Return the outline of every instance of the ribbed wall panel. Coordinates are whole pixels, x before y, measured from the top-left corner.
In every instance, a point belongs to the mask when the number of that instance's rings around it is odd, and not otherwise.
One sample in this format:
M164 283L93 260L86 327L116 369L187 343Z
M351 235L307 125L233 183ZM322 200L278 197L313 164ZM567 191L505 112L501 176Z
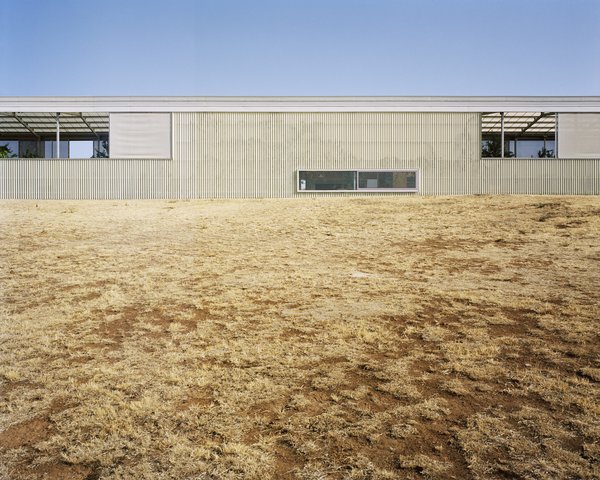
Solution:
M479 113L425 113L387 112L334 113L203 112L173 114L173 158L169 160L145 159L0 159L0 198L65 199L111 199L330 196L339 195L379 195L383 193L313 193L296 191L296 175L298 169L387 169L416 168L420 170L420 193L428 195L489 193L508 194L600 194L600 160L532 159L480 159Z
M203 198L230 197L288 197L295 196L368 195L368 193L313 193L296 191L296 172L300 169L381 169L418 168L421 175L421 194L456 194L479 193L479 114L467 113L252 113L235 112L231 113L178 113L173 118L176 138L174 156L176 164L193 170L188 178L197 177L195 196Z
M0 198L29 199L126 199L171 198L170 171L174 162L170 160L80 159L1 159L0 164Z
M499 159L485 159L481 159L481 192L488 194L562 194L569 195L600 194L600 159L515 159L511 158Z

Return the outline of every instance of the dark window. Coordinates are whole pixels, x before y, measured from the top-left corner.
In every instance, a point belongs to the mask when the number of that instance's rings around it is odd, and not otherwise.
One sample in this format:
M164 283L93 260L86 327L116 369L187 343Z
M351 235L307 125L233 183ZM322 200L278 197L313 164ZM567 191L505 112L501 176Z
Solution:
M299 171L299 186L300 190L318 190L322 191L333 190L356 190L356 172L352 171Z
M358 184L360 189L416 189L416 171L375 171L371 172L363 171L358 171L359 180Z
M380 170L343 170L323 171L301 170L298 173L298 191L362 191L379 190L402 191L418 191L418 181L417 178L418 172L415 170L390 170L386 171Z

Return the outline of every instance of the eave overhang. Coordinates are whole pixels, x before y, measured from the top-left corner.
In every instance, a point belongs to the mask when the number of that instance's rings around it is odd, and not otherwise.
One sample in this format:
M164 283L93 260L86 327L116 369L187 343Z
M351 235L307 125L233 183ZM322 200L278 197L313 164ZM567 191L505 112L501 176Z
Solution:
M400 97L387 96L293 97L220 97L176 96L61 96L18 97L0 96L0 112L541 112L600 112L600 96L463 96L441 97L432 96Z

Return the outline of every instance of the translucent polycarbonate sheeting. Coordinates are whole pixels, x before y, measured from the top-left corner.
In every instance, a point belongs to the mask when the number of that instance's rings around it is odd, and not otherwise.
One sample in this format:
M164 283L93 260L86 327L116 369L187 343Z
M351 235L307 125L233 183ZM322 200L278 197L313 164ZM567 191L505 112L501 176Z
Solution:
M5 112L0 114L0 135L5 138L11 134L28 135L38 135L42 136L54 134L56 130L57 114L52 112L31 113L17 112ZM86 134L107 133L109 129L109 118L107 113L104 114L100 113L71 112L59 114L60 130L66 134L70 133L77 134Z
M507 134L521 134L525 135L540 134L553 134L556 130L556 118L554 113L546 112L506 112L504 115L504 132ZM483 134L489 133L500 134L502 127L502 113L485 113L481 115L482 121L482 125L481 130Z

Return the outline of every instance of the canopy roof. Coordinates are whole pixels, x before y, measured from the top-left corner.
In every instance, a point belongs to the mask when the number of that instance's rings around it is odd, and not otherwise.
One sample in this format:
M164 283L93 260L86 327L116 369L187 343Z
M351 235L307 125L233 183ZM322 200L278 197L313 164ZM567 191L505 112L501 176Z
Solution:
M512 134L533 136L537 135L554 134L556 130L556 114L549 112L509 112L504 114L504 130L505 134ZM500 134L502 123L502 113L484 113L482 116L482 133L495 133Z
M57 114L45 112L12 112L8 113L0 113L0 133L5 137L12 134L16 136L29 135L33 135L37 137L51 135L56 133L57 121ZM96 136L109 131L109 115L106 113L96 113L71 112L67 113L61 113L59 117L61 135L90 136Z

